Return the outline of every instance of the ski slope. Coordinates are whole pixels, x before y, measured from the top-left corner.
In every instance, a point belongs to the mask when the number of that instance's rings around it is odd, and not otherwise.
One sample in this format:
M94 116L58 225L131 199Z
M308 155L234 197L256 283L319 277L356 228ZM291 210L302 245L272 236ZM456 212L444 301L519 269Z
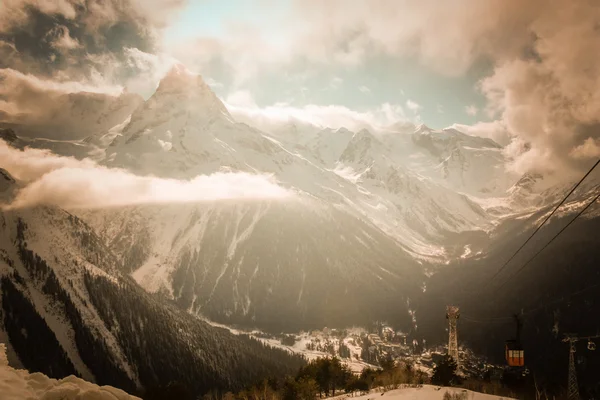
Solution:
M354 400L373 400L377 399L386 400L442 400L446 391L452 395L463 395L458 399L465 400L510 400L510 398L491 395L475 392L459 388L432 386L434 385L424 385L421 387L409 387L390 391L382 393L373 392L352 398ZM349 398L348 394L332 398L338 400Z

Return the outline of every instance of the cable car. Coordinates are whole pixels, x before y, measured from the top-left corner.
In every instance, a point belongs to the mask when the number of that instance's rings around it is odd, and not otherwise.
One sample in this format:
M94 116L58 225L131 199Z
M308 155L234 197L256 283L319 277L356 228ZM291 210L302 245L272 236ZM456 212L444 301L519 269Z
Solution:
M525 352L520 339L522 327L523 324L519 316L515 314L514 317L516 325L516 334L515 339L507 340L505 344L505 357L508 368L514 374L525 376L528 375L529 371L525 365Z
M596 346L595 342L594 342L590 339L588 339L588 343L587 346L588 350L592 351L596 350Z
M505 356L508 366L513 367L522 367L525 365L524 360L524 352L523 348L520 343L516 340L507 340L505 347Z

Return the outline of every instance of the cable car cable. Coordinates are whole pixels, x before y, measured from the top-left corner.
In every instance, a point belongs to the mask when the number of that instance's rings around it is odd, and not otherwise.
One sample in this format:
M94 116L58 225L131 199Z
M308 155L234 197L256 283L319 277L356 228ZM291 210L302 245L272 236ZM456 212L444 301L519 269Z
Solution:
M537 257L541 253L559 236L580 216L597 201L600 197L600 193L594 197L592 201L591 201L572 219L548 242L525 263L513 274L506 279L497 289L501 288L505 285L514 277L523 271L531 261Z
M515 273L507 278L496 290L500 289L510 281L515 276L522 272L532 260L542 252L579 217L600 198L600 193L595 196L593 200L591 201L573 218L543 247L535 254ZM600 286L597 284L570 294L566 299L563 297L554 302L544 304L536 308L522 312L521 315L526 315L538 310L539 309L552 304L566 300L591 289L598 286ZM499 317L487 319L491 322L495 322L503 319L507 320L511 318L508 317ZM481 320L477 321L467 315L466 319L472 322L487 323Z
M513 319L511 318L505 317L507 318L502 318L492 319L482 320L466 316L463 313L461 316L465 321L482 324L502 324L506 323L509 319Z
M594 284L583 289L572 293L566 297L562 296L561 298L556 299L553 301L548 303L546 302L541 302L541 305L537 307L523 312L522 315L528 315L542 308L571 299L571 298L581 294L597 287L600 286L600 284Z
M597 288L600 284L595 284L585 288L572 293L567 296L562 296L553 300L549 302L545 301L541 301L539 306L529 309L522 311L519 315L523 316L528 315L543 308L559 303L566 301L572 298L588 291L592 289ZM461 313L461 318L470 322L474 322L483 324L488 323L498 323L505 322L510 320L512 321L514 317L492 317L484 320L473 317L467 314Z
M514 258L527 244L537 233L543 226L556 212L564 203L568 198L600 163L600 158L596 162L586 174L581 179L568 193L558 205L554 209L542 222L521 246L517 250L500 268L492 277L491 280L495 279Z

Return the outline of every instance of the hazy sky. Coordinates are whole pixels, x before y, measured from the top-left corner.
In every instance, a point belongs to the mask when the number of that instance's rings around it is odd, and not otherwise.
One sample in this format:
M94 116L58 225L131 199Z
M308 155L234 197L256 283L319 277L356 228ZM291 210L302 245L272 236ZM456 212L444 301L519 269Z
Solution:
M385 103L403 105L407 110L407 118L415 119L417 113L421 120L432 127L442 128L455 123L470 123L489 119L480 111L485 104L485 98L475 85L482 77L491 72L491 65L482 61L461 75L449 76L422 65L413 57L397 57L381 54L366 55L359 63L342 63L338 65L328 65L318 62L297 62L282 66L278 71L259 72L251 79L246 79L238 85L234 85L236 77L230 74L214 72L212 77L224 86L217 85L214 90L224 98L233 91L241 89L249 90L258 106L265 106L284 101L292 105L301 106L308 104L330 105L335 104L358 110L370 109ZM181 42L192 41L200 37L210 37L226 40L235 31L236 26L259 32L262 39L275 47L284 47L293 41L293 30L280 22L293 12L292 1L209 0L205 1L191 1L176 15L164 34L164 44L166 48L177 46ZM416 108L416 113L409 109L407 103Z
M380 126L401 120L425 123L438 129L453 124L472 134L491 137L507 146L506 151L519 171L582 169L600 155L600 3L596 0L419 0L103 0L2 0L0 12L0 122L34 113L29 104L44 104L43 99L79 90L116 94L123 89L149 97L160 79L176 61L202 75L226 104L252 111L252 115L279 115L318 112L324 121L340 121L338 113L374 116Z

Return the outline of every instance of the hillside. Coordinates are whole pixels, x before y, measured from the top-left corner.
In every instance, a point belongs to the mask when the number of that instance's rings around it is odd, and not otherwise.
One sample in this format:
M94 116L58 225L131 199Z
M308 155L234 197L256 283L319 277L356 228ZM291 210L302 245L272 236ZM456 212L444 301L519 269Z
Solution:
M201 394L213 388L239 389L265 376L279 376L296 369L303 363L302 359L265 346L258 341L242 335L232 335L226 330L213 327L189 314L147 293L128 277L120 272L120 262L89 226L75 216L56 208L41 207L0 213L0 272L1 312L0 339L7 344L8 359L12 365L43 373L55 379L74 374L89 381L118 387L133 393L139 393L177 381L185 385L192 394Z

